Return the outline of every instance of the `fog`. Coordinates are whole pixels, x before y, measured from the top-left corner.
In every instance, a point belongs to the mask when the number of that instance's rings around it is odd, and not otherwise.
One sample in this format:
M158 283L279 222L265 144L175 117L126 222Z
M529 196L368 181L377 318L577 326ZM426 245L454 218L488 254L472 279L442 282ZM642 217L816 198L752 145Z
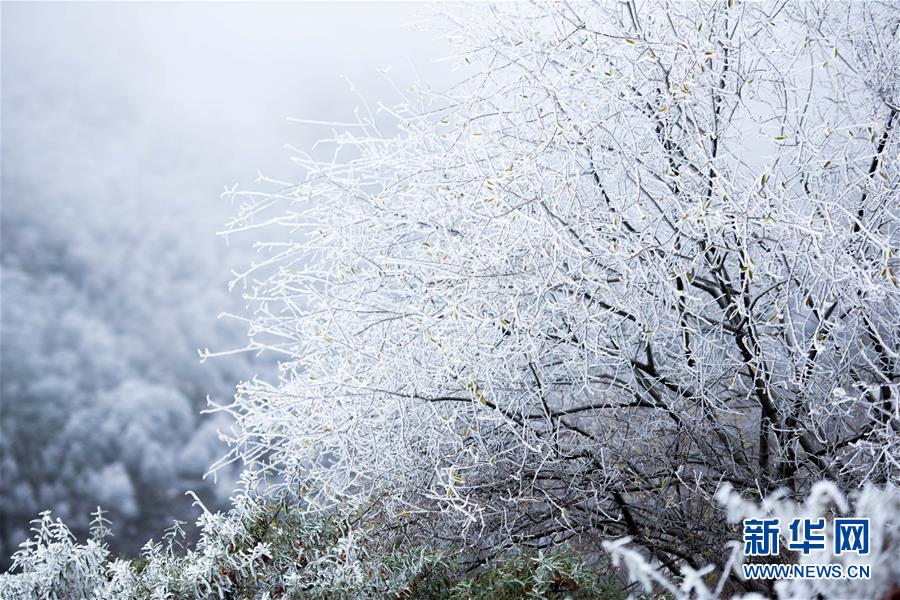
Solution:
M193 488L212 504L224 502L230 490L229 477L201 479L206 469L227 450L215 432L228 423L201 413L207 397L226 402L237 382L255 376L275 378L274 358L241 354L200 363L196 349L228 350L245 344L242 325L217 318L218 313L242 311L241 297L226 292L230 273L250 260L251 241L237 239L228 247L217 234L233 209L221 193L228 187L252 188L259 173L285 181L301 177L285 145L308 148L332 128L289 122L287 116L334 122L351 120L365 98L391 105L417 77L438 86L455 80L449 63L438 60L452 51L424 22L428 9L421 4L97 3L7 3L2 3L2 128L0 376L2 380L0 559L4 565L39 510L50 509L84 531L92 508L100 503L112 512L117 550L131 553L175 518L191 520L194 514L183 491Z

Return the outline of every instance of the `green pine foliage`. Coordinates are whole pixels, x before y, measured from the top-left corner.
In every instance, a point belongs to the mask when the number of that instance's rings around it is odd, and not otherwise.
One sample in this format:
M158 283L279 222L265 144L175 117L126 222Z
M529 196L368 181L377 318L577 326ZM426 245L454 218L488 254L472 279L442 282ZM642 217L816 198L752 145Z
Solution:
M253 599L338 599L365 598L480 600L526 598L625 600L624 592L615 581L600 575L569 554L521 551L518 555L485 564L469 572L451 557L461 555L458 548L443 553L421 548L383 549L352 514L308 515L291 503L239 495L232 510L225 514L204 513L198 521L199 540L190 546L180 523L176 522L158 542L148 541L141 556L132 560L111 555L107 543L111 532L99 509L90 539L81 544L61 520L54 519L48 510L33 522L33 536L14 556L14 568L0 577L0 597L7 599L185 600L203 598Z

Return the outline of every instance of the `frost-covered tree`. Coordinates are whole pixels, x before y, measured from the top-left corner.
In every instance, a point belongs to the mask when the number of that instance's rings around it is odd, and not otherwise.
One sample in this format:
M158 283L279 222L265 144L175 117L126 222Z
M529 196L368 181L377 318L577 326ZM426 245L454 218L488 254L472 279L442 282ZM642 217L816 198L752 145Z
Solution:
M245 193L231 232L257 231L262 259L237 278L255 309L252 345L284 356L283 382L247 385L228 409L240 423L234 454L315 509L346 503L364 510L386 544L422 539L437 546L467 543L476 562L521 544L542 548L568 541L590 555L602 539L628 536L667 571L724 563L722 544L736 536L713 499L722 483L757 497L780 488L804 496L816 480L829 479L845 490L899 476L900 285L897 253L900 242L900 11L896 3L727 2L665 3L652 2L500 4L448 12L466 80L452 91L413 90L403 106L361 112L358 123L335 137L333 158L296 157L306 178L270 193ZM379 122L394 119L400 135L383 135Z

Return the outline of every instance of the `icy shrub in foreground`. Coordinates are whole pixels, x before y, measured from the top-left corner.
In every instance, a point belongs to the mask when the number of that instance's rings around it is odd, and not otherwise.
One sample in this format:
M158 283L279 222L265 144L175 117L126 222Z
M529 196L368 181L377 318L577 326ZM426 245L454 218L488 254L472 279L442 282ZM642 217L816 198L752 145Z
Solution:
M78 598L110 600L172 598L425 598L484 599L522 598L621 599L627 594L612 580L600 576L579 560L561 553L519 551L464 574L449 553L420 548L384 545L377 528L363 520L365 515L345 513L313 517L284 502L264 502L247 494L236 498L234 508L226 514L203 513L198 521L200 539L191 549L184 546L184 532L178 522L157 542L148 542L140 559L131 561L112 557L104 541L110 532L101 512L96 513L91 539L80 545L65 525L45 512L34 523L34 535L14 557L14 571L0 576L0 598ZM871 579L849 581L782 580L773 586L778 598L883 598L900 579L898 558L900 495L895 487L866 487L854 496L853 511L842 493L830 483L818 483L804 502L797 503L776 494L755 505L725 485L716 496L733 524L746 517L776 517L785 521L798 517L827 517L850 514L871 518ZM629 545L628 538L603 543L614 565L622 568L639 597L709 600L722 597L762 598L756 593L733 597L731 570L737 572L742 559L739 543L729 544L724 569L709 565L699 569L684 568L675 580ZM832 560L847 565L860 559L843 555ZM799 556L800 563L818 559Z
M614 584L596 575L579 562L562 554L522 553L517 557L489 565L471 579L453 577L454 563L438 553L422 548L384 549L362 520L363 515L346 513L312 517L286 502L266 502L247 495L236 497L234 509L223 515L204 511L198 522L200 539L191 549L184 543L185 533L177 521L160 542L148 541L139 560L113 558L105 542L110 533L99 509L90 539L81 545L62 521L45 512L33 522L33 535L14 556L13 571L0 576L0 598L82 599L110 600L224 598L305 598L568 598L625 597Z
M812 598L837 599L845 598L874 599L884 598L900 584L900 490L890 485L881 488L869 485L851 496L854 501L851 511L847 498L830 482L820 482L814 485L805 501L798 503L786 498L783 491L776 492L758 504L745 499L728 485L722 486L716 498L726 508L728 521L738 525L744 518L778 518L783 523L799 518L826 518L829 522L836 516L853 516L870 519L870 554L864 557L848 553L839 556L827 555L831 563L845 566L864 563L871 565L871 578L849 580L799 579L778 581L773 585L777 598L786 599ZM639 584L646 593L664 591L673 598L704 600L723 597L732 570L740 578L740 565L743 560L741 545L736 541L729 544L724 572L716 573L712 564L700 569L683 568L679 580L675 581L655 565L647 562L642 554L628 547L629 537L602 544L616 565L625 567L629 580ZM822 563L824 554L797 554L793 561L799 564ZM739 596L745 600L763 597L755 593ZM826 538L826 547L830 548L833 542L831 538ZM708 584L714 582L711 590Z

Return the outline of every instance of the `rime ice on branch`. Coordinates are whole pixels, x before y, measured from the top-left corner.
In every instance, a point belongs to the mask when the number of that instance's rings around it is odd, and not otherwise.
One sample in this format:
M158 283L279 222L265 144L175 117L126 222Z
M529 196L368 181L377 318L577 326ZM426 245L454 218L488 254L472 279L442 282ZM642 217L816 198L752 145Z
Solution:
M380 110L396 120L398 136L383 135L370 112L334 140L335 160L297 159L306 179L270 194L246 193L231 230L258 229L263 259L239 277L256 312L251 327L256 348L279 351L287 362L282 385L246 385L231 408L241 425L234 453L306 499L311 510L345 502L364 509L384 539L468 543L482 557L520 543L544 547L568 540L592 550L599 539L629 536L666 570L723 562L723 543L735 536L712 498L723 481L752 496L782 488L800 496L817 480L830 479L843 489L900 477L898 396L900 337L898 154L900 150L900 11L889 3L621 3L597 5L563 3L474 7L454 16L466 82L444 94L420 89L403 106Z

